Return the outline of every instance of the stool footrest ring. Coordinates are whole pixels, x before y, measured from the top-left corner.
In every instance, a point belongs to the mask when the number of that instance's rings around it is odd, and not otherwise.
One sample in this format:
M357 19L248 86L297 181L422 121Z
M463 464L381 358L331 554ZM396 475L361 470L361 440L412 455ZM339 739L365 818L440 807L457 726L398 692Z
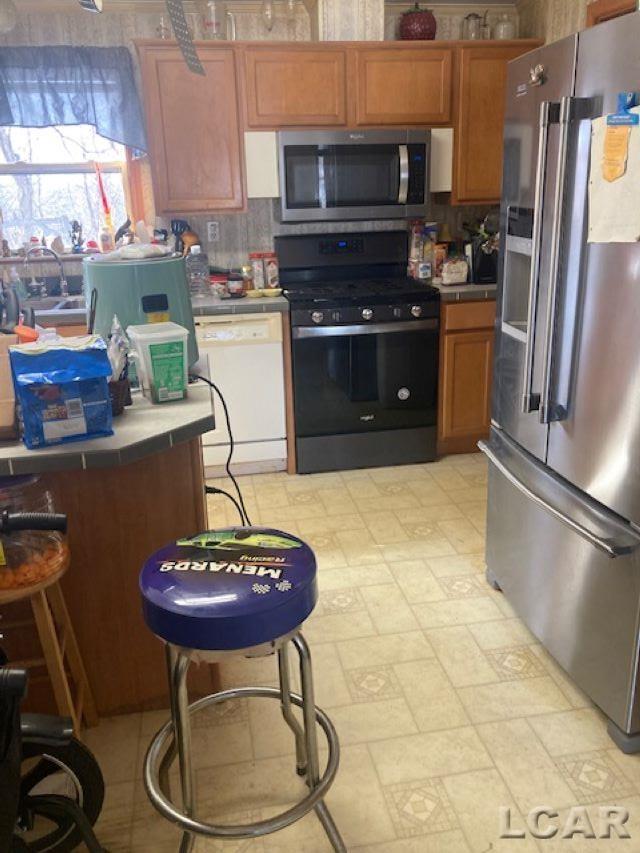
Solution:
M326 769L319 781L295 806L271 818L250 824L221 826L202 822L179 811L162 789L159 779L159 764L165 747L171 748L169 740L173 735L173 724L170 718L154 737L147 751L144 764L144 782L147 793L153 805L164 817L180 826L183 830L204 836L228 839L249 839L275 832L292 824L308 813L322 800L335 778L339 764L339 741L333 724L324 711L316 706L315 711L317 721L326 735L329 751ZM268 687L242 687L226 690L202 698L189 705L189 714L194 713L207 706L232 699L251 697L263 697L281 700L280 689ZM303 708L303 700L299 694L291 693L291 703Z

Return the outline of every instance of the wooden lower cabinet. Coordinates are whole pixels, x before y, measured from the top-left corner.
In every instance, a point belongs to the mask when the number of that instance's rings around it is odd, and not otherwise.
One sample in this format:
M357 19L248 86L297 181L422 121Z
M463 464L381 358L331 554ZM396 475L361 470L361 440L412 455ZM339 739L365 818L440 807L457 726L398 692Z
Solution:
M458 303L451 305L443 305L441 330L438 429L438 450L439 454L473 452L476 448L477 441L487 436L489 431L493 361L494 327L488 324L489 320L495 313L495 301L481 303L482 311L478 311L480 303ZM468 324L483 323L482 327L470 328Z

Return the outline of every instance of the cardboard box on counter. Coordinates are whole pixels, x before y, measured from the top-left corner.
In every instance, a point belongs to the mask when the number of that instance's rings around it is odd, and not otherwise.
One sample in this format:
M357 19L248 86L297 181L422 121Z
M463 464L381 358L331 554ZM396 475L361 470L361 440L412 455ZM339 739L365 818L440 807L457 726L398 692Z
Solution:
M15 410L15 398L9 358L9 347L18 343L18 336L11 334L0 334L0 440L9 440L17 437Z

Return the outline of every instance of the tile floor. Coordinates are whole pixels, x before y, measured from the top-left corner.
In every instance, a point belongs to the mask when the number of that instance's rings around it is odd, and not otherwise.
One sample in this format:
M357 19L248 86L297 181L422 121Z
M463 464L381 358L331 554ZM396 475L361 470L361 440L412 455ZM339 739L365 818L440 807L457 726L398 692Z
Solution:
M500 594L487 587L483 574L486 467L479 454L447 458L434 464L297 477L275 474L240 478L251 521L299 534L317 551L321 600L304 630L312 649L318 703L330 712L342 744L341 768L327 800L349 850L363 853L512 853L582 851L593 853L640 850L640 842L608 840L498 840L498 807L510 806L515 824L532 808L548 804L563 814L577 803L596 813L598 804L629 806L632 820L640 814L640 757L624 757L610 743L602 716L537 643ZM293 771L293 742L275 703L255 700L209 710L193 724L200 814L205 818L238 823L266 817L297 799L304 787ZM166 712L154 712L104 720L86 738L100 759L107 782L106 806L97 829L111 853L169 853L177 850L178 833L149 806L140 779L145 748ZM198 840L197 851L280 851L284 853L322 853L331 849L313 813L281 833L245 843ZM225 686L249 683L276 684L274 659L229 661L221 670ZM210 499L210 525L236 523L235 511L219 496Z

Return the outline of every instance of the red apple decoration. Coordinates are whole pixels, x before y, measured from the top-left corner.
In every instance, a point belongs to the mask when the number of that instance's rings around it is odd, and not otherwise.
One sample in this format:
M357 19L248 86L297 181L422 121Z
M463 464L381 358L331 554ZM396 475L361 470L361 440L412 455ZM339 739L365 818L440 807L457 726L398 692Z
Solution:
M417 1L414 8L402 14L400 21L399 33L402 40L433 40L436 34L437 24L433 12L427 9L421 9Z

